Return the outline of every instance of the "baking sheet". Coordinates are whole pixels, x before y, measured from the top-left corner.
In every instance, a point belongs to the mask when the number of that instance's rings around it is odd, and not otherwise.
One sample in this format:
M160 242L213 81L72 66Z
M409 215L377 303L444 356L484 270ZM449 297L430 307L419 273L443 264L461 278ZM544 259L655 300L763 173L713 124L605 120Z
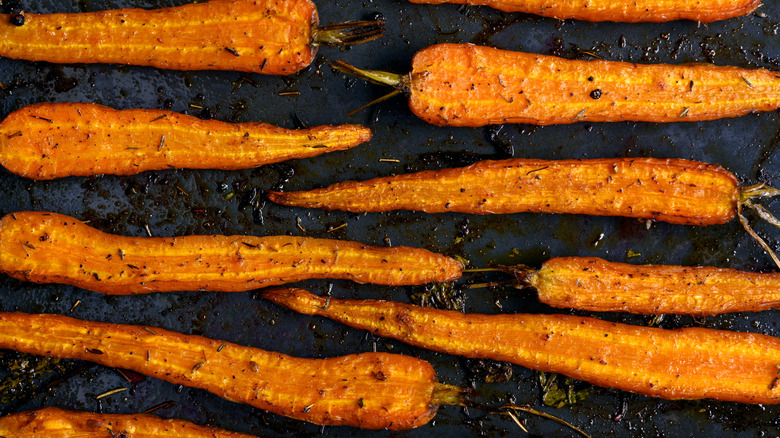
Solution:
M356 240L375 245L410 245L468 259L473 266L522 263L537 266L552 256L593 256L634 263L703 264L762 271L775 270L770 260L736 222L703 228L654 223L648 230L643 222L622 218L521 214L494 216L400 212L367 215L280 207L263 201L262 192L271 188L308 189L340 181L462 165L484 158L528 157L546 159L654 156L684 158L721 164L749 185L762 180L780 186L780 125L777 112L709 122L659 125L646 123L579 124L543 127L512 125L484 128L447 128L430 126L412 116L403 97L391 100L350 117L346 113L390 90L335 74L325 61L341 59L359 67L408 71L413 53L429 45L444 42L468 42L579 59L599 58L638 62L705 62L780 70L780 5L770 2L753 15L706 25L689 22L658 24L589 23L504 13L480 7L414 5L401 0L335 0L318 4L322 24L380 17L387 20L387 35L380 40L348 49L322 48L312 67L289 78L227 72L179 72L110 65L57 65L0 59L0 117L24 105L41 102L94 102L118 108L163 108L228 121L262 121L286 127L359 122L373 128L374 140L353 150L242 171L160 171L125 177L69 178L47 182L25 180L0 169L0 214L23 210L47 210L72 215L110 233L146 236L146 225L154 236L205 234L301 235ZM666 401L600 388L578 404L557 409L543 406L537 373L514 365L512 378L506 383L472 382L465 359L414 348L319 318L300 315L256 298L253 293L169 293L130 297L109 297L68 286L27 284L0 275L0 311L58 313L89 320L156 326L305 357L326 357L373 350L409 354L431 361L444 383L476 387L485 404L526 403L567 420L596 436L777 436L780 407L703 401ZM0 414L47 406L120 413L139 412L171 400L177 404L154 411L158 414L265 436L501 436L522 433L510 419L456 407L442 407L432 424L407 432L367 432L344 427L322 427L280 417L206 393L147 378L131 383L114 370L72 360L51 364L3 351L0 355ZM559 312L538 303L531 292L502 289L465 291L465 308L472 313ZM702 326L780 335L780 313L773 311L702 318L664 317L661 327ZM93 11L121 7L159 7L185 4L186 0L22 0L28 13ZM300 284L314 292L349 298L377 298L407 301L422 288L360 285L345 281L313 281ZM572 432L550 421L524 416L532 436L571 436ZM650 317L563 311L630 323L649 324ZM758 231L779 251L780 232L750 216ZM94 396L120 386L130 390L96 401ZM780 201L764 203L776 212ZM299 96L278 96L294 89ZM23 371L7 369L24 363Z

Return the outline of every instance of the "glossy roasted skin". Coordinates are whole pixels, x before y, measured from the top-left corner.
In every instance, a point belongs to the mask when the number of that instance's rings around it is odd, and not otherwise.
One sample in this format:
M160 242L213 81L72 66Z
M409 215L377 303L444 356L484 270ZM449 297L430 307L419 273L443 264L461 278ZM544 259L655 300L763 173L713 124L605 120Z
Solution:
M44 103L25 107L10 114L0 125L0 164L15 174L35 179L50 179L69 176L86 176L100 174L130 175L149 170L176 168L233 170L250 168L295 158L306 158L334 151L348 149L371 139L371 130L357 125L325 126L296 130L285 129L262 123L227 123L214 120L204 120L170 111L141 109L117 110L94 104L80 103Z
M299 289L269 289L262 294L267 299L301 313L324 316L356 328L423 348L473 358L484 358L510 362L533 369L558 373L599 385L666 399L713 399L746 403L780 403L780 378L778 374L778 359L780 355L780 339L765 335L698 328L671 330L614 323L591 318L563 315L506 314L494 315L467 314L384 301L328 299L321 298Z
M405 247L382 248L346 241L283 236L266 237L209 235L166 238L127 237L107 234L65 215L41 212L21 212L8 214L0 220L0 271L18 279L40 283L63 283L106 294L119 295L174 291L243 291L308 279L324 278L347 279L359 282L392 285L411 285L455 280L461 276L462 264L456 260L421 249Z
M231 70L267 74L288 75L303 69L312 62L317 49L312 44L312 30L318 19L315 5L309 0L212 0L207 2L188 4L182 6L149 10L139 9L121 9L87 13L25 14L24 26L11 25L10 16L0 14L0 56L11 58L58 63L117 63L180 70Z
M730 312L761 311L780 306L780 273L758 273L711 267L695 267L652 265L634 265L606 261L598 258L564 257L550 259L542 265L541 269L530 274L528 281L537 290L540 301L555 307L605 312L625 312L645 314L682 314L698 316L712 315Z
M761 0L696 0L692 1L674 0L636 0L632 1L610 0L570 0L566 1L544 0L409 0L414 3L438 4L450 3L487 6L507 12L522 12L560 19L574 19L590 21L645 22L664 22L684 19L705 23L749 14L761 4Z
M541 125L583 122L632 121L667 122L696 121L740 116L756 111L770 111L780 107L780 74L762 69L753 70L702 64L670 65L665 64L645 65L601 60L587 61L569 60L551 56L508 51L467 44L440 44L423 49L415 55L408 85L410 93L409 106L417 116L432 124L454 126L477 126L506 123L523 123Z
M183 420L165 419L156 416L144 414L125 415L121 414L105 414L62 410L57 408L45 408L0 417L0 436L19 438L116 438L120 437L135 438L177 437L186 438L250 438L255 436L226 431L218 428L199 426Z
M285 205L357 212L374 212L405 209L431 213L452 212L488 214L527 212L558 213L622 216L663 221L677 224L708 225L725 223L734 218L739 200L739 185L734 175L715 165L678 159L624 158L619 159L562 160L558 161L519 159L480 162L467 167L415 173L374 179L362 182L352 181L334 184L326 188L299 192L267 192L271 201Z
M53 357L85 360L111 367L127 369L172 383L206 390L228 400L244 403L277 414L322 425L345 425L369 429L406 429L424 425L434 416L438 406L433 393L440 387L453 388L437 383L434 370L428 362L407 356L382 353L369 353L324 359L304 359L191 335L186 335L155 328L84 321L57 315L35 315L16 313L0 313L0 348Z

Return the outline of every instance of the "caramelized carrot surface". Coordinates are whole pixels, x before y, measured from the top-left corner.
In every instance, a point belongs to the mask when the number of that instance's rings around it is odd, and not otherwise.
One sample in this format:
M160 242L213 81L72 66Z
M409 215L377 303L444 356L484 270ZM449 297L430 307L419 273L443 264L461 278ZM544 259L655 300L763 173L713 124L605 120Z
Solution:
M541 269L528 275L527 282L537 290L540 301L555 307L607 312L618 311L645 314L663 314L712 315L729 312L760 311L780 306L780 273L758 273L711 267L698 267L647 265L640 266L606 261L597 258L573 257L552 258L542 265Z
M700 399L704 398L747 403L780 403L780 378L778 371L780 352L780 339L765 335L698 328L671 330L614 323L591 318L563 315L534 315L530 314L496 315L467 314L384 301L329 299L320 298L300 289L274 289L264 291L263 297L303 314L324 316L354 327L420 347L467 357L507 361L533 369L559 373L598 385L669 399Z
M163 419L156 416L144 414L106 414L63 410L56 408L45 408L0 417L0 436L11 438L116 438L120 437L131 438L181 437L186 438L250 438L254 435L235 433L216 428L200 426L183 420Z
M206 390L228 400L247 404L279 415L323 425L345 425L370 429L408 429L426 424L435 414L443 394L458 396L461 389L437 383L434 370L428 362L411 357L384 353L369 353L324 359L303 359L192 335L186 335L157 328L84 321L57 315L36 315L16 313L0 313L0 348L53 357L85 360L111 367L127 369L168 382Z
M595 122L636 121L659 122L698 121L740 116L757 111L770 111L780 107L780 73L762 69L749 69L701 64L670 65L666 64L647 65L601 60L587 61L571 60L550 56L509 51L468 44L440 44L423 49L414 56L411 73L405 76L355 68L344 63L332 63L337 70L373 81L391 85L409 94L409 105L414 114L426 121L436 125L477 127L490 124L519 123L541 125Z
M290 159L310 157L328 152L347 149L371 139L371 130L358 125L324 126L298 130L291 130L260 123L242 123L234 124L211 120L204 120L170 111L138 109L120 111L98 105L85 103L57 104L48 103L28 106L10 114L0 125L0 164L15 174L35 179L50 179L74 175L81 176L100 174L130 175L149 170L176 168L213 169L233 170L249 168Z
M715 165L677 159L624 158L550 161L529 159L516 159L497 161L483 161L467 167L415 173L374 179L362 182L352 181L334 184L326 188L299 192L267 192L270 200L284 205L356 212L374 212L404 209L433 213L450 212L489 214L526 212L565 213L622 216L657 220L680 224L706 225L726 223L735 217L740 195L739 185L734 175Z
M405 247L382 248L346 241L282 236L266 237L244 236L191 236L164 238L127 237L107 234L65 215L41 212L21 212L8 214L0 220L0 271L18 279L40 283L64 283L107 294L121 295L173 291L242 291L314 278L350 279L358 282L394 285L411 285L454 280L461 276L462 264L456 260L421 249Z
M663 22L683 19L696 21L705 23L749 14L761 4L761 0L697 0L693 1L673 0L572 0L564 2L551 0L409 0L414 3L435 4L449 3L487 6L507 12L521 12L559 19L574 19L590 21L647 22Z

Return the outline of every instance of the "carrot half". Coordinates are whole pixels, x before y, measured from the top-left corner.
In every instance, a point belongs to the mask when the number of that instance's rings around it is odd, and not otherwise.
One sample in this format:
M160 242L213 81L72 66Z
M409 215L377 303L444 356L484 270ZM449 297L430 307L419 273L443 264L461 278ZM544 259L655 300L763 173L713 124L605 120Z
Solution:
M145 438L168 437L197 438L251 438L255 436L232 432L212 427L199 426L187 421L161 418L153 415L143 414L108 414L72 411L55 408L45 408L0 417L0 436L11 438L115 438L124 437Z
M415 115L434 125L471 127L505 123L522 123L542 125L588 122L640 121L661 122L698 121L740 116L757 111L770 111L780 107L780 74L763 69L747 69L699 64L673 65L664 64L648 65L599 60L589 61L569 60L552 56L515 52L468 44L440 44L423 49L414 56L411 73L403 75L380 71L361 70L342 62L330 64L338 70L374 82L393 86L397 90L391 94L405 93L409 94L409 106Z
M752 202L755 198L780 195L780 191L763 185L741 188L735 176L719 166L681 159L618 158L547 161L532 159L516 159L479 162L468 167L429 171L373 179L361 182L348 181L309 191L289 192L266 192L269 200L283 205L355 212L378 212L394 210L412 210L433 213L453 212L479 214L496 214L525 212L605 215L657 220L676 224L697 225L723 224L738 216L744 227L780 265L770 248L750 227L741 212L743 205L753 208L766 220L778 226L780 222L761 206Z
M281 236L264 237L246 236L190 236L166 238L127 237L108 234L86 225L76 219L60 214L40 212L19 212L8 214L0 220L0 271L14 278L39 283L63 283L106 294L119 295L174 291L243 291L307 279L325 278L348 279L359 282L392 285L410 285L454 280L461 276L462 264L456 260L421 249L406 247L381 248L348 241Z
M368 353L323 359L304 359L192 335L187 335L156 328L85 321L57 315L36 315L17 313L0 313L0 348L52 357L86 360L106 366L127 369L168 382L206 390L228 400L247 404L279 415L323 425L345 425L370 429L408 429L426 424L435 414L439 404L461 404L466 390L437 382L435 372L428 362L407 356L384 353Z
M487 6L507 12L521 12L559 19L574 19L590 21L645 22L664 22L678 20L690 20L706 23L746 15L760 6L761 0L724 0L702 1L662 0L658 1L648 0L623 1L619 0L577 0L562 2L551 0L409 0L413 3L434 4L450 3L481 6Z
M205 120L169 111L144 109L118 110L89 103L43 103L24 107L12 113L0 123L0 164L15 174L39 180L70 176L86 176L98 174L130 175L145 171L175 168L236 170L250 168L295 158L304 158L351 148L371 139L371 130L358 125L322 126L297 130L291 130L261 123L227 123L214 120Z
M0 14L0 57L59 63L113 63L146 66L179 70L231 70L266 74L285 75L296 73L311 64L319 45L350 45L373 40L384 35L383 21L366 21L337 24L319 28L316 6L309 0L213 0L206 2L150 10L138 9L121 9L87 13L24 14L21 26L12 24L11 16Z
M324 316L351 326L420 347L461 356L506 361L533 369L559 373L598 385L666 399L713 399L746 403L780 404L780 378L778 371L780 352L780 339L766 335L699 328L670 330L613 323L592 318L563 315L536 315L530 314L496 315L467 314L384 301L321 298L299 289L274 288L262 292L265 298L300 313Z
M625 312L643 314L679 314L703 316L734 312L757 311L780 307L780 273L756 273L723 268L696 266L636 265L613 262L591 257L557 257L546 261L538 271L524 265L512 266L499 266L494 269L515 275L517 288L531 287L536 289L540 301L554 307L603 312ZM469 286L476 287L492 285L488 283Z

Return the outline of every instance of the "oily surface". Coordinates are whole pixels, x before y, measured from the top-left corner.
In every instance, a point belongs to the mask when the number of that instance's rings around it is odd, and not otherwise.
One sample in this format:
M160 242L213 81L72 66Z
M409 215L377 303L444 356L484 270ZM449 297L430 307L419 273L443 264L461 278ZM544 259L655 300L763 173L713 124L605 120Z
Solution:
M777 357L780 352L780 338L751 334L695 328L672 330L635 326L566 315L507 314L497 315L469 314L408 305L388 301L324 299L300 289L272 289L264 293L264 297L302 313L325 316L355 327L422 347L468 357L507 361L533 369L562 374L595 384L667 399L690 399L709 398L747 403L780 403L780 386L777 379Z
M7 215L0 222L0 271L19 279L41 283L52 282L69 284L108 294L132 294L174 291L244 291L312 278L340 278L379 284L421 284L458 279L463 265L456 260L415 248L377 248L354 242L281 236L262 237L248 236L189 236L162 238L134 238L107 234L90 227L71 217L52 213L19 212Z
M596 258L561 257L551 259L529 278L531 285L536 288L540 300L553 307L612 312L618 311L647 314L670 314L713 315L721 313L767 310L780 305L780 273L760 273L713 267L696 267L649 265L635 265L611 262Z
M318 424L347 425L369 429L407 429L425 424L435 413L437 406L432 405L432 394L436 380L433 368L426 362L415 358L384 353L370 353L317 360L304 359L191 335L186 335L152 327L109 324L86 321L55 315L36 315L17 313L0 313L0 348L53 357L80 359L129 370L177 384L204 389L226 399L247 404L282 415Z
M73 438L88 437L111 438L122 435L127 437L144 438L170 437L172 436L188 438L248 438L253 435L234 433L221 429L199 426L186 421L172 419L168 420L156 416L143 414L127 415L105 414L77 411L69 411L56 408L44 408L0 417L0 434L7 437L26 438Z
M409 103L413 112L427 122L437 125L468 126L508 123L526 123L542 125L583 122L628 121L679 122L735 117L757 111L770 111L780 106L780 74L765 70L750 70L733 67L717 67L710 65L647 65L608 61L576 61L530 53L514 52L466 44L444 44L426 48L415 55L412 66Z
M405 209L431 213L452 212L487 214L534 212L623 216L657 220L681 224L708 225L728 222L735 217L739 192L735 177L717 166L680 160L630 159L572 160L552 161L516 159L512 160L480 162L466 168L450 169L374 179L363 182L346 182L307 192L278 193L269 191L269 199L280 204L357 212Z
M22 108L7 117L0 125L0 164L18 175L36 179L49 179L74 175L87 176L102 174L130 175L149 170L178 168L219 169L231 170L255 167L296 158L306 158L329 152L347 149L371 139L370 129L356 125L324 126L298 130L285 129L262 123L229 124L213 120L204 120L168 111L152 110L117 110L93 104L41 104Z
M161 8L156 10L124 9L74 14L26 14L24 26L13 26L9 15L0 15L0 56L12 58L59 63L97 63L128 64L180 70L232 70L271 74L291 74L309 65L316 51L311 44L311 26L317 23L317 10L310 0L214 0L173 8Z
M325 62L340 59L359 67L409 72L415 52L433 44L471 42L505 49L584 60L603 59L642 63L705 63L780 70L776 28L780 20L780 3L767 2L753 14L699 26L694 21L624 24L560 20L519 13L504 13L485 7L414 4L405 1L317 1L322 24L385 16L389 33L382 39L345 50L322 47L310 68L289 77L214 71L180 71L101 64L60 65L0 58L0 116L39 102L95 102L117 109L156 108L227 122L263 122L286 128L353 123L370 127L375 134L369 143L344 151L245 170L160 170L125 176L72 177L36 182L0 168L0 214L32 210L64 213L106 233L132 237L200 235L302 236L355 241L375 246L412 246L468 260L468 267L523 263L537 269L551 257L576 255L636 264L710 265L749 271L776 272L773 263L735 221L707 227L684 226L617 217L523 213L501 215L439 214L405 211L366 214L287 207L264 201L263 192L309 190L338 182L465 166L484 159L529 158L546 160L629 157L681 158L722 165L746 185L773 178L780 165L780 113L770 112L706 122L668 123L580 123L540 127L517 124L472 129L434 126L413 115L401 96L349 117L346 113L388 92L387 88L355 81L332 72ZM458 357L414 347L322 318L302 315L256 297L256 293L173 292L113 297L66 285L29 283L0 274L0 308L5 311L59 314L103 322L154 326L302 357L321 358L373 351L411 354L433 363L440 381L470 387L471 366ZM19 412L48 406L113 413L143 412L171 400L153 413L263 437L320 436L320 427L228 401L210 393L149 378L131 383L111 368L73 360L59 361L72 372L43 372L47 360L0 351L0 385L10 376L28 379L10 391L0 386L0 412ZM507 383L475 381L483 401L495 406L514 400L567 419L595 436L634 437L702 436L751 438L760 433L780 435L777 423L780 406L708 401L669 401L598 387L587 399L560 408L543 405L538 374L516 364ZM376 437L482 436L500 437L522 433L509 416L488 416L481 410L443 406L427 426L404 432L371 432ZM655 317L556 309L540 304L534 292L501 287L463 292L465 310L472 313L567 313L648 326ZM666 316L658 323L664 328L707 327L780 335L777 309L700 318ZM294 284L324 296L409 302L426 288L359 284L349 280L312 280ZM167 7L192 3L187 0L21 0L28 14L91 11L128 7ZM525 425L532 434L554 437L571 435L562 425L526 416ZM778 232L747 211L750 222L777 250ZM326 436L363 438L367 432L345 427L325 427ZM506 281L506 276L469 274L465 282ZM95 396L123 386L127 391L95 401ZM772 212L780 212L780 200L761 200ZM574 390L594 386L578 382ZM9 365L26 361L20 370Z

